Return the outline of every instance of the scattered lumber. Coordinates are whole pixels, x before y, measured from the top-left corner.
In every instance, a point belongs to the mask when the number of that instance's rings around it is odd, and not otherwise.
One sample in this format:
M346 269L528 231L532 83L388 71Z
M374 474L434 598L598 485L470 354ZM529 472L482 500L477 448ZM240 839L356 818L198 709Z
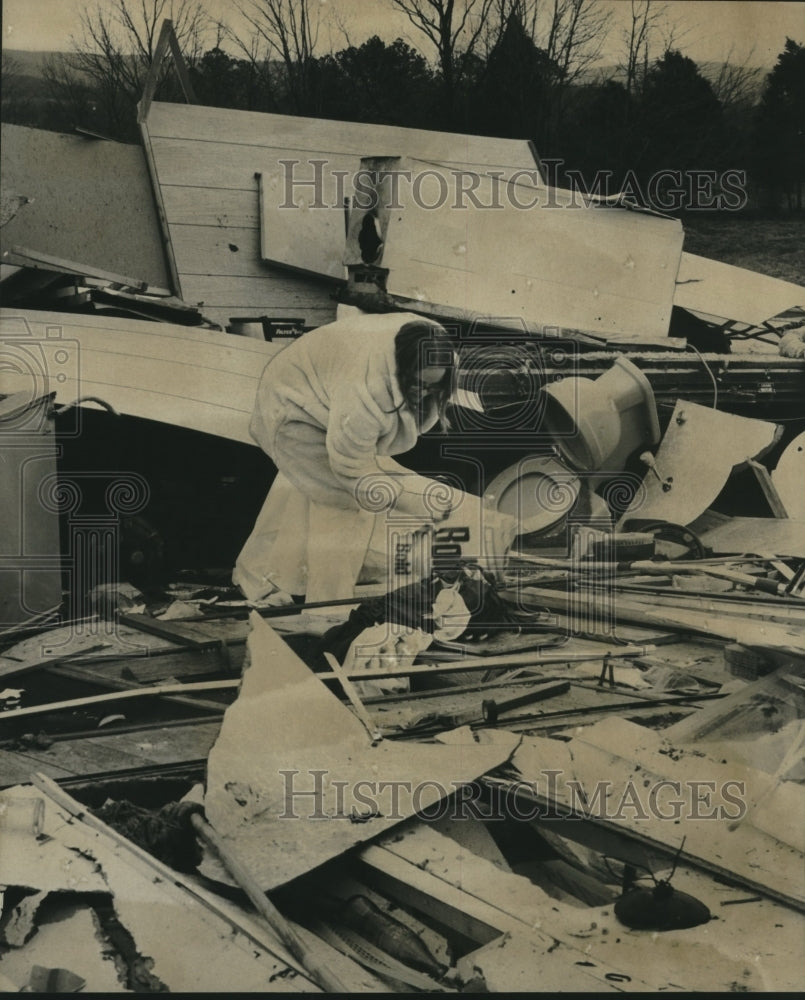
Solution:
M266 992L309 991L316 988L278 940L243 910L201 887L198 882L171 869L93 816L88 810L43 775L33 775L34 789L26 785L8 792L16 797L44 796L45 808L42 839L16 830L13 835L15 870L11 870L0 860L4 883L48 890L47 872L69 859L65 870L76 876L84 859L104 893L110 893L115 916L130 934L148 972L148 987L183 991L235 989ZM343 974L346 968L351 990L366 990L374 980L321 942L319 951ZM92 891L92 880L84 881L85 891ZM75 892L79 883L74 878L70 889ZM39 859L53 859L45 866ZM176 948L177 934L183 947Z
M740 615L668 606L669 602L644 603L609 592L605 594L591 589L580 589L568 592L523 586L520 590L507 592L508 599L520 601L521 605L555 609L570 614L574 609L581 629L585 620L600 621L604 614L608 614L613 623L624 621L644 626L655 626L710 636L755 647L775 649L798 656L803 647L805 632L800 621L789 621L782 616L779 622L760 621L746 622Z
M805 880L802 873L804 789L732 760L715 759L701 751L686 752L657 733L613 716L579 732L568 744L537 738L524 739L513 760L519 780L533 783L525 795L567 815L575 815L618 830L643 844L678 855L688 862L798 910L805 911ZM681 825L669 821L669 791L672 787L680 803L680 818L685 818L683 848ZM745 816L749 804L764 795L764 809ZM731 823L742 816L743 820L737 828ZM551 781L546 776L552 773L559 778Z
M491 992L508 988L545 991L667 989L672 982L678 989L728 989L733 981L746 981L744 969L751 969L747 986L755 989L779 976L784 982L796 973L796 964L779 969L785 947L756 961L756 929L749 914L738 932L728 922L711 924L706 935L684 930L652 935L648 954L646 933L625 928L614 915L610 904L582 908L552 898L527 878L505 871L422 822L412 821L394 835L362 849L358 855L364 879L402 903L481 945L458 962L458 970L467 978L473 969L483 973ZM684 867L674 883L712 902L715 895L734 901L747 894L742 890L719 886L710 878ZM766 918L787 925L786 942L793 941L804 918L764 900ZM683 947L686 960L680 963Z

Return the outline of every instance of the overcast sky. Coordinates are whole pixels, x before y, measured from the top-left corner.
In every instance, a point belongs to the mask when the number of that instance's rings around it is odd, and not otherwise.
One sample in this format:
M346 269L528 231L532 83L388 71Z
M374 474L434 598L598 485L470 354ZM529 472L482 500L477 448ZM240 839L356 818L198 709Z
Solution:
M805 44L805 2L758 2L731 0L667 0L668 17L673 26L677 47L698 62L724 60L731 52L733 61L762 65L772 65L788 37ZM13 49L56 50L69 48L70 38L78 30L77 20L81 11L94 5L93 0L3 0L3 45ZM335 11L348 32L350 42L357 45L375 33L389 41L398 36L421 49L430 58L433 54L404 16L393 8L390 0L320 0L322 7ZM630 7L629 0L597 0L599 6L612 12L612 23L602 54L602 63L619 62L623 30ZM205 6L210 13L237 28L242 26L232 0L207 0ZM330 43L324 40L324 50L342 48L346 43L344 35L333 27Z

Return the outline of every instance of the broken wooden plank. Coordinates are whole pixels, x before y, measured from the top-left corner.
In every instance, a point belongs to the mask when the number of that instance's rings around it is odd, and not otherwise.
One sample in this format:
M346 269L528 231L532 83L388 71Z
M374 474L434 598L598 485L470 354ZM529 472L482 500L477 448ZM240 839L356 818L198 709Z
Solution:
M32 779L37 789L47 796L44 830L51 841L41 848L57 855L83 855L102 880L105 890L112 893L116 916L133 937L139 954L147 961L152 975L171 990L226 990L235 987L248 991L309 991L316 988L276 938L250 914L203 888L196 880L178 873L108 826L51 781L36 774ZM320 948L347 977L352 989L365 989L373 979L320 942ZM175 947L177 932L185 942L180 950Z
M756 554L767 558L775 556L805 558L805 520L789 518L732 517L723 523L700 532L701 541L716 554ZM697 526L695 521L691 528L696 532Z
M347 989L346 985L321 959L321 949L317 952L308 946L268 898L232 847L224 842L202 815L192 814L191 819L194 830L206 844L213 848L237 883L246 894L268 926L305 970L310 977L327 992L341 992Z
M742 322L754 326L760 326L767 320L786 310L803 302L802 290L798 285L739 267L689 253L682 252L674 297L674 304L691 310Z
M767 982L786 982L798 974L798 962L780 963L793 943L796 955L802 955L802 941L797 941L805 922L801 916L765 899L762 910L769 923L779 924L779 930L785 935L778 950L771 944L770 953L757 954L757 925L750 916L738 919L732 927L727 919L709 923L706 935L693 928L651 935L650 961L646 961L647 932L628 929L616 918L611 905L575 906L554 900L524 877L501 871L487 861L447 842L429 824L415 823L400 831L394 839L384 838L374 851L386 850L391 857L382 869L397 880L401 892L410 886L407 903L428 908L423 911L434 916L427 897L446 902L451 888L459 889L468 902L480 900L526 925L520 928L508 927L512 937L498 937L483 949L468 954L457 967L467 977L480 955L493 953L497 947L505 957L509 941L535 942L538 950L539 935L547 933L561 946L544 955L512 952L510 980L532 990L535 980L543 991L554 987L561 993L570 987L562 985L561 975L586 969L590 976L601 976L611 988L666 990L672 982L677 989L729 989L735 980L759 990ZM741 889L723 887L707 875L681 865L673 885L706 900L713 910L716 898L738 899L745 894ZM414 903L417 871L430 876L432 889ZM490 990L504 980L492 977L486 982ZM481 971L490 967L480 960L477 963ZM524 986L530 972L531 987ZM576 827L581 823L557 824ZM680 964L681 953L687 960Z
M116 727L93 730L86 734L55 738L48 749L39 749L35 745L21 749L0 749L0 784L7 786L26 782L33 771L40 771L60 782L64 779L91 775L139 772L143 766L193 764L205 761L220 729L220 720L198 723L191 721L182 725L137 727L121 733Z
M91 696L13 710L4 713L0 719L15 721L19 719L61 711L69 711L78 708L122 701L144 697L156 697L173 694L222 690L236 690L240 684L240 679L232 679L181 684L177 683L144 688L133 688Z
M14 244L3 252L4 263L13 263L36 267L43 266L47 269L82 276L87 275L140 292L149 290L148 283L107 271L93 265L89 265L55 256L23 246ZM152 291L159 295L171 293L168 289L156 288Z
M79 661L83 663L132 656L143 656L159 650L176 649L176 645L94 617L50 626L45 623L40 624L34 634L5 649L0 657L0 677L10 676L23 672L47 666Z
M47 776L59 780L74 777L73 772L56 761L49 761L34 757L22 752L0 749L0 788L5 789L28 782L30 775L35 768Z
M802 692L796 683L789 678L790 667L782 666L772 673L734 691L722 700L719 705L708 705L693 715L669 727L663 734L670 740L682 745L700 741L716 741L750 733L760 734L775 732L790 721L794 721L798 716L802 702ZM804 669L800 665L799 674Z
M167 266L171 291L179 298L183 298L183 292L180 275L177 268L168 226L163 193L159 185L152 183L155 176L154 155L149 130L145 121L140 121L138 108L138 120L144 156L150 178L154 204L159 222L159 228L164 259Z
M63 678L70 678L119 691L136 690L156 686L143 681L125 679L123 676L117 677L106 669L109 665L108 661L96 666L71 664L52 665L45 667L46 673ZM166 695L164 699L179 705L210 711L222 711L221 703L210 700L180 695ZM172 682L179 683L178 678L171 673L166 674L162 671L155 671L158 676L154 679L167 683ZM121 674L128 668L124 665L121 669Z
M528 553L517 551L510 555L519 560L548 568L554 567L566 572L566 578L581 576L593 577L617 573L668 577L675 575L699 575L712 576L780 596L786 596L785 586L760 574L756 576L727 565L727 560L718 561L703 559L691 561L677 560L637 560L626 562L538 557ZM617 587L620 580L616 578L610 585Z
M509 595L523 606L547 607L571 613L571 628L585 629L585 621L600 621L606 614L614 627L621 621L673 629L721 638L751 646L773 648L798 655L802 648L803 628L799 622L775 623L764 620L748 621L738 615L719 615L707 611L673 607L666 603L642 604L611 592L583 589L566 592L528 587L524 587L515 593Z
M787 510L774 484L767 468L750 457L747 464L752 471L772 512L773 517L779 519L788 518Z
M410 846L411 835L363 848L358 857L369 882L410 907L467 938L482 944L499 940L509 935L524 935L538 950L541 985L562 990L573 989L583 991L617 988L607 976L630 971L636 988L646 988L646 980L629 969L611 965L608 959L588 961L583 946L557 935L552 924L554 901L526 878L504 872L488 861L471 855L442 835L420 824L412 828L415 840L422 834L424 845ZM514 886L520 891L514 906L511 897ZM410 860L413 849L417 861Z
M432 676L467 671L483 671L515 666L535 667L598 660L610 656L630 658L645 655L654 649L654 645L630 646L605 645L601 643L599 648L556 650L552 649L547 653L536 650L532 652L505 654L482 657L472 657L462 660L452 660L442 664L435 662L405 667L390 667L386 669L368 669L347 674L350 680L368 680L397 677L412 677L424 674ZM322 680L339 680L339 674L322 672L316 675Z
M805 519L805 500L803 496L802 484L805 471L805 432L798 434L787 446L780 457L775 468L772 473L772 482L783 502L790 517Z

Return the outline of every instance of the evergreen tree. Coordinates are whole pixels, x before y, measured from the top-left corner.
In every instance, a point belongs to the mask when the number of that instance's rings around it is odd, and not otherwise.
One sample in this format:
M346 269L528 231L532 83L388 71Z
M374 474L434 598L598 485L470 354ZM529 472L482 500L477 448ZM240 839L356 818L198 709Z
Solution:
M757 180L772 196L776 204L781 195L785 197L790 208L802 209L805 178L805 47L787 37L784 49L778 57L776 65L768 76L756 117L754 131L754 173Z
M710 83L701 73L694 61L675 50L670 50L649 69L641 95L635 133L634 164L638 176L645 185L659 171L679 171L683 174L723 168L723 120L721 104Z
M375 35L358 47L352 46L319 61L321 112L327 117L347 120L413 127L436 127L435 113L429 96L432 92L434 77L424 57L399 38L389 45Z
M511 138L533 138L540 146L547 138L551 108L551 97L553 86L561 76L559 68L542 49L538 48L524 28L518 16L514 14L508 18L506 25L478 77L475 87L475 113L471 122L474 130L485 134Z

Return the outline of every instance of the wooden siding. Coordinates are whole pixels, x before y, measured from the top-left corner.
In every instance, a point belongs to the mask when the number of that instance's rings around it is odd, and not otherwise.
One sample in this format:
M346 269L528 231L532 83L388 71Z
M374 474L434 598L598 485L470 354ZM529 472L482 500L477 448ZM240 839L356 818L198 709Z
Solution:
M677 220L623 208L575 203L563 192L552 192L521 182L507 187L485 173L477 176L480 205L498 204L498 210L456 209L453 197L433 198L433 191L415 198L417 179L441 179L441 192L451 192L452 179L440 168L429 167L426 175L421 164L405 157L392 166L414 176L413 185L399 185L399 208L379 215L383 230L382 266L388 269L388 292L405 300L432 302L482 316L516 317L531 325L575 329L613 340L664 340L667 336L683 238L682 226ZM351 260L360 261L359 237L362 213L354 212L350 228L349 252Z
M79 396L97 396L125 414L166 422L252 444L248 429L258 381L267 361L281 348L256 339L172 324L75 314L0 309L0 334L31 356L41 358L35 371L31 365L0 372L0 393L56 390L58 404L70 403Z
M144 128L155 181L160 191L167 232L183 299L193 304L203 303L204 314L225 326L231 316L300 316L312 327L335 319L332 281L343 277L344 229L343 206L334 199L330 208L296 211L268 205L263 235L269 263L261 257L259 173L265 190L272 190L282 204L287 190L282 160L298 160L293 179L313 177L311 160L326 159L329 169L355 172L366 155L410 155L449 166L500 169L508 175L517 170L536 172L535 160L527 142L220 109L152 102ZM301 186L293 192L303 202L313 195Z

